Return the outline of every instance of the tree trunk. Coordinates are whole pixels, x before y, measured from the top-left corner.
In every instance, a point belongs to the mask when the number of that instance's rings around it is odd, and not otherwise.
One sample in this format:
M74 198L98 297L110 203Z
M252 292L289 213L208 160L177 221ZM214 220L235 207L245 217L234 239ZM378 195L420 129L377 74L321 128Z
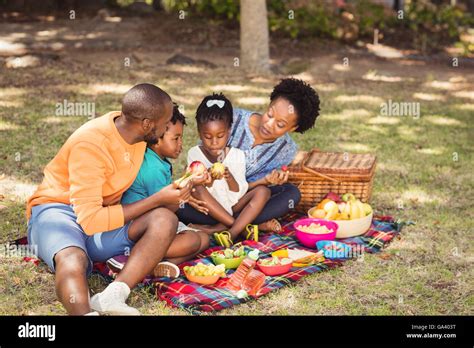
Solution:
M267 73L269 70L269 35L266 2L265 0L241 0L240 5L240 44L241 66L248 71L258 73Z

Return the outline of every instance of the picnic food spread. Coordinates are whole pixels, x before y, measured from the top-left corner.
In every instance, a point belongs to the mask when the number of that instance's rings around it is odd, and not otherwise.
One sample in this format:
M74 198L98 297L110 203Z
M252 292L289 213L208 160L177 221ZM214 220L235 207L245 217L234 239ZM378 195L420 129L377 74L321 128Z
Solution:
M372 207L367 203L363 203L351 193L347 193L339 197L337 194L330 192L326 196L318 205L310 209L308 213L309 217L331 220L353 220L365 217L372 213Z
M247 253L246 252L244 246L241 246L236 249L227 248L223 250L215 251L211 253L211 257L213 261L216 265L223 264L226 269L234 269L238 267L245 257Z
M225 267L222 265L214 265L210 264L208 265L201 263L199 263L194 266L186 266L182 269L188 274L194 276L215 276L213 275L225 276Z
M299 227L299 229L305 232L313 234L326 234L332 232L326 227L314 222L309 225L304 225Z

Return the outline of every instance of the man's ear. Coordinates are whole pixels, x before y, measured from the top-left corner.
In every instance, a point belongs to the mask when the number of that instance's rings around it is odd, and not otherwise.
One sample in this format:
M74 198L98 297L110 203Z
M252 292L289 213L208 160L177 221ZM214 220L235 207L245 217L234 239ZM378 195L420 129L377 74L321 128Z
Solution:
M150 119L145 118L145 119L142 120L142 126L145 131L147 131L152 127L152 123Z

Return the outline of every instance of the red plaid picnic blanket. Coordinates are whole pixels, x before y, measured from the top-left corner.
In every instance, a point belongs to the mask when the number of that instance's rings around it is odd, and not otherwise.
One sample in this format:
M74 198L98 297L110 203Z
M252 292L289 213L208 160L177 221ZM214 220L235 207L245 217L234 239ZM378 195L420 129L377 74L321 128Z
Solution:
M217 311L257 298L291 283L295 282L305 276L324 270L340 266L348 260L332 260L326 259L321 263L299 268L292 268L290 272L280 276L267 276L263 286L254 297L237 298L236 294L226 289L227 278L222 278L216 283L212 285L201 285L188 281L183 274L175 279L165 278L145 279L142 286L151 286L158 299L164 301L171 306L181 308L193 314ZM370 230L363 235L339 240L362 253L366 252L371 253L379 252L399 234L405 222L396 221L387 215L374 218ZM260 235L259 242L249 241L242 242L246 247L259 249L261 257L266 257L276 250L287 248L294 248L310 250L301 245L295 237L295 231L292 223L303 216L296 214L288 214L282 221L283 230L279 233L265 233ZM195 259L180 265L181 270L185 265L193 265L199 262L206 263L212 263L210 255L213 251L224 249L218 245L206 250ZM94 271L104 276L109 280L113 279L113 275L106 265L101 263L95 263ZM25 244L24 239L16 243Z
M255 297L238 298L236 294L226 289L227 278L222 278L215 284L208 286L201 285L188 281L183 275L176 279L162 278L150 280L156 290L156 297L174 307L178 307L186 310L193 314L204 312L218 311L257 298L298 280L305 276L342 265L346 260L333 260L325 259L322 263L300 268L293 268L289 273L279 276L271 277L267 276L264 284ZM365 235L338 240L358 249L361 252L375 253L382 249L399 234L404 223L396 222L390 217L377 217L373 222L370 230ZM283 231L279 233L268 233L260 235L259 242L248 241L242 242L246 246L259 249L262 257L270 256L271 253L279 249L294 248L310 250L302 246L294 236L293 222L303 216L296 214L292 214L285 217L282 223ZM216 246L207 250L196 259L182 264L180 268L200 262L205 263L212 263L210 255L213 251L223 249L222 247Z

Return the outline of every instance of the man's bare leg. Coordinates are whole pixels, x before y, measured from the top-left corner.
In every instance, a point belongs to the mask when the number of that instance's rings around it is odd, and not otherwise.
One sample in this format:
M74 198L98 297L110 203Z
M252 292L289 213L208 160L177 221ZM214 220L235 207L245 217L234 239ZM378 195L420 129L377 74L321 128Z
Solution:
M88 257L84 251L77 247L68 247L58 252L54 257L55 265L55 281L56 293L60 302L62 303L69 315L82 315L91 312L89 301L89 291L86 274L89 261Z
M176 215L166 208L157 208L146 213L133 221L129 229L129 238L136 243L132 250L129 258L123 269L118 275L115 281L126 283L131 290L134 287L145 278L164 257L176 234L178 222Z

